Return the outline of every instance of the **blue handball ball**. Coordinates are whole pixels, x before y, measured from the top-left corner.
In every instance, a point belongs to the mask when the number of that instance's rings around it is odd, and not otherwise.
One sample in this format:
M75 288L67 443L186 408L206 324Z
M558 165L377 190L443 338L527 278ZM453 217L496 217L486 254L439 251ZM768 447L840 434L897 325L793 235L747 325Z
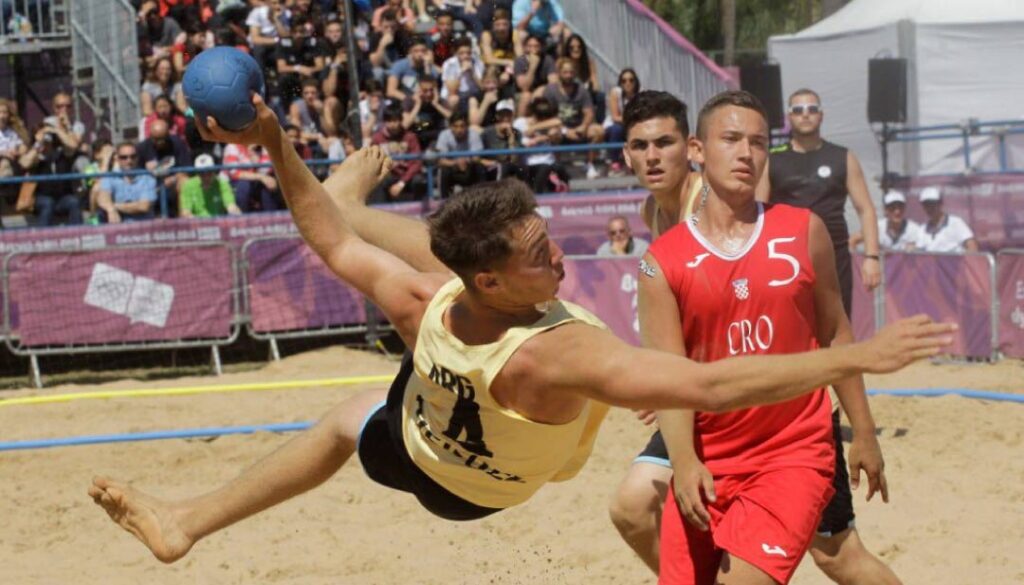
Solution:
M201 52L187 65L183 80L183 87L186 100L197 118L204 120L209 114L224 128L233 131L242 129L255 119L256 111L250 100L253 93L264 94L264 80L262 72L256 61L246 53L230 47L218 46Z

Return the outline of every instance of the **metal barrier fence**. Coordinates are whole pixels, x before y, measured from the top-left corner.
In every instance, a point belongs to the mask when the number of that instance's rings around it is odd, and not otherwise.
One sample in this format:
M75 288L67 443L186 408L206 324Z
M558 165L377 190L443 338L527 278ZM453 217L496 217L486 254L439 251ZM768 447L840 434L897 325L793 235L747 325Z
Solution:
M999 252L996 256L996 284L994 298L994 312L997 316L996 346L999 352L1008 357L1024 359L1024 249L1007 249Z
M70 0L0 0L0 44L5 45L4 52L13 52L12 47L19 43L24 43L24 50L36 50L49 47L50 42L67 40L69 33L66 17ZM42 47L30 47L29 43L41 43Z

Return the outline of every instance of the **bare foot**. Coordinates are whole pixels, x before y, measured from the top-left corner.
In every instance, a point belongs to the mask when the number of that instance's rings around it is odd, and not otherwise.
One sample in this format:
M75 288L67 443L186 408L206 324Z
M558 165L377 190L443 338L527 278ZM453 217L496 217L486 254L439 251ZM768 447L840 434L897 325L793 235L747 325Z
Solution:
M95 477L88 491L94 502L102 507L114 522L133 535L149 548L156 558L165 563L172 563L185 555L196 542L181 529L180 512L172 505L144 494L128 486L104 477Z
M335 202L343 201L364 204L367 198L373 190L390 172L392 161L379 146L374 145L360 149L345 159L335 172L323 184Z

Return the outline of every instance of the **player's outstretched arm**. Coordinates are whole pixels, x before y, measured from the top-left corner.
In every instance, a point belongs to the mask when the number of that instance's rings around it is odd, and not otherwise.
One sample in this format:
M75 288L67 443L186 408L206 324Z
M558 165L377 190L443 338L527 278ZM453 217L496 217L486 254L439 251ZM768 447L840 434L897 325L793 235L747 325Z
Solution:
M521 347L517 355L524 377L521 383L542 384L553 391L575 392L612 405L630 408L666 409L683 408L705 411L728 411L757 405L781 402L860 373L886 373L898 370L917 360L936 355L951 342L955 325L935 323L924 314L890 324L869 340L842 347L785 355L739 357L703 364L663 352L632 347L608 332L588 325L570 324L535 337Z
M410 347L414 346L420 318L427 303L444 279L420 274L399 258L366 242L360 238L324 188L306 166L281 128L275 115L265 104L260 96L254 95L253 102L257 111L257 119L243 131L231 132L219 128L212 116L197 126L205 140L243 144L259 144L265 147L270 155L278 181L294 220L303 238L335 274L359 290L381 308ZM346 169L346 181L355 189L371 189L389 172L390 160L377 147L356 152Z

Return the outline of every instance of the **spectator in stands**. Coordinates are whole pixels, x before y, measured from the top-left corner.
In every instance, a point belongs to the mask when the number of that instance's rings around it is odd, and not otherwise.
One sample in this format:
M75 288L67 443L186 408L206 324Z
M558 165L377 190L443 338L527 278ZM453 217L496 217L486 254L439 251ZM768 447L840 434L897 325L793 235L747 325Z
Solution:
M478 0L433 0L433 3L440 12L450 14L456 19L462 21L466 28L479 38L483 30L483 24L477 14L476 5Z
M449 158L441 156L438 160L438 164L441 168L440 175L440 189L442 198L446 198L452 195L456 186L466 187L485 180L486 172L478 157L455 157ZM439 135L437 143L437 151L441 154L455 152L475 152L483 150L483 144L479 131L469 127L467 115L462 112L455 112L450 119L450 128L445 130Z
M386 96L401 103L406 97L415 95L418 82L421 77L425 75L436 77L440 76L440 70L436 67L431 53L423 37L415 37L410 43L408 56L395 62L388 71Z
M61 139L62 143L74 149L78 149L84 138L86 129L83 123L72 119L73 111L72 95L62 91L54 95L51 102L53 114L44 118L43 123L53 129Z
M101 220L111 223L117 223L149 219L154 217L154 204L157 199L157 187L155 178L148 174L119 177L106 177L101 180L96 195L96 204L100 211ZM117 162L120 170L129 171L138 168L138 153L134 144L127 142L117 145Z
M253 56L263 67L270 67L279 39L288 36L288 25L290 17L290 12L285 6L284 0L252 0L253 6L245 21L249 34L249 42L253 49Z
M93 146L91 159L84 167L75 171L85 174L100 174L109 172L115 169L116 161L116 149L109 140L100 140ZM89 200L88 209L91 216L90 223L100 223L97 214L97 196L101 180L90 178L83 182Z
M457 40L455 44L455 54L444 62L442 69L442 79L443 83L441 96L449 108L454 110L467 111L470 97L477 96L481 93L481 79L484 73L484 66L482 60L474 54L471 41L465 37Z
M294 18L301 16L308 22L314 24L314 31L311 36L322 37L323 31L324 16L322 6L322 1L313 2L313 0L293 0L288 4L292 14L292 20L289 24L289 28L295 28Z
M302 140L315 151L325 136L323 125L324 115L324 102L320 99L318 83L312 79L305 79L302 83L301 97L292 101L289 107L287 120L290 124L295 126L300 130Z
M454 55L455 51L455 41L468 35L459 31L455 31L454 23L454 19L451 13L441 11L435 17L435 30L430 37L430 44L435 64L442 64Z
M605 132L604 141L612 143L624 142L625 138L625 132L623 124L623 113L627 104L640 92L641 86L639 79L634 69L626 68L620 72L617 85L609 90L607 115L604 121L604 128ZM614 149L610 154L611 161L611 174L617 175L622 173L623 155L620 149Z
M373 76L377 79L383 81L394 64L405 57L410 47L411 39L409 34L398 24L396 16L393 11L387 10L381 16L381 31L372 33L369 50L369 60L372 66Z
M27 152L28 148L19 133L13 128L12 121L13 113L10 104L4 100L0 104L0 177L10 177L17 173L17 160Z
M589 56L589 52L585 42L579 34L573 34L562 44L561 55L571 60L575 67L577 79L593 94L601 89L598 78L597 65L593 58Z
M919 199L929 220L924 224L921 236L917 244L918 248L927 252L950 253L979 252L979 248L973 232L966 222L958 216L944 212L941 194L937 187L927 187L921 191Z
M915 249L923 234L922 226L916 222L905 217L906 199L902 191L890 190L883 197L883 201L885 217L878 222L879 245L882 250L900 252L911 251ZM855 250L864 240L863 234L859 232L851 235L849 245L851 251Z
M493 125L496 118L496 108L499 101L503 101L499 88L499 79L497 69L493 67L487 67L481 81L481 92L480 96L472 95L469 99L469 118L471 126L478 129Z
M445 107L441 100L437 87L438 83L432 75L422 75L419 80L417 92L414 96L404 99L402 124L404 128L415 133L422 148L428 149L432 146L452 115L452 111Z
M342 22L336 19L328 22L326 26L323 46L326 66L322 73L322 85L325 109L328 114L324 121L324 129L336 133L350 106L350 91L348 69L348 50L344 35ZM372 79L372 69L367 58L358 49L356 62L359 79Z
M388 105L389 101L384 95L383 85L375 79L370 78L364 83L364 90L365 98L361 100L359 105L360 119L364 143L369 142L374 134L379 130L382 122L384 108Z
M172 49L172 59L175 71L179 78L184 75L185 69L190 61L202 51L216 45L215 34L201 22L197 21L189 24L186 28L185 37L175 44Z
M544 41L539 37L531 35L524 40L524 54L516 58L514 66L514 72L516 83L521 95L520 105L518 111L521 115L525 115L527 107L531 102L535 91L557 81L558 77L555 68L555 64L551 57L544 52Z
M151 66L161 59L170 58L173 48L183 30L174 18L162 15L156 0L146 0L141 4L138 15L139 41L140 39L139 55L144 58L146 64Z
M34 133L34 145L19 158L19 164L29 175L48 176L72 173L76 152L75 147L69 143L70 133L60 132L48 125L40 124ZM36 226L52 226L55 213L60 213L66 216L68 225L82 224L81 201L75 185L72 181L62 180L60 181L39 181L36 186L34 207L36 216Z
M308 142L304 139L301 128L293 124L288 123L283 126L286 135L289 139L299 155L303 160L308 161L314 158L314 153L313 149Z
M174 102L179 111L185 112L188 108L181 83L177 80L172 62L169 58L162 58L155 61L150 68L147 81L143 84L140 96L140 102L143 116L147 116L153 112L155 99L161 95L166 95Z
M511 14L507 9L499 8L494 11L494 16L490 28L483 31L480 41L483 60L486 66L497 66L511 73L516 58L523 54L522 40L527 35L522 31L512 27Z
M554 102L543 96L539 96L530 103L526 117L517 118L513 125L521 133L523 146L529 148L560 144L562 137L562 125ZM535 193L564 192L569 190L568 182L569 178L565 168L558 164L554 154L549 152L526 155L526 173L528 181Z
M322 46L313 33L314 26L304 15L296 14L291 20L290 34L282 36L275 53L276 69L278 76L278 92L284 107L286 107L301 96L305 81L311 80L315 83L325 64Z
M386 0L384 3L373 11L371 23L372 30L376 32L382 32L381 18L384 13L389 10L393 12L399 25L404 28L410 33L414 32L416 21L416 16L412 9L402 0Z
M564 12L559 0L514 0L512 7L513 21L517 28L545 40L545 44L551 43L555 44L560 43L567 29L564 22Z
M179 216L186 218L192 217L205 218L227 215L241 215L241 210L236 204L235 197L229 180L220 176L218 172L212 169L215 165L214 158L207 154L202 154L195 158L194 166L198 169L198 175L186 180L183 185L179 205Z
M513 127L513 121L515 117L515 108L513 100L507 99L496 103L494 124L486 127L482 134L482 139L485 150L519 149L523 146L521 132ZM504 155L490 155L480 160L487 171L488 180L499 180L513 176L524 177L524 172L519 163L519 156L510 154Z
M171 134L185 140L186 120L184 116L180 114L171 100L167 95L161 94L155 98L153 106L153 111L143 119L142 132L142 138L149 137L151 125L157 120L162 120L169 126Z
M582 83L576 78L576 68L572 60L563 57L557 62L558 82L549 84L545 89L543 95L556 105L560 119L563 125L564 135L563 143L569 144L600 143L604 137L604 131L601 125L594 123L595 116L590 94ZM588 179L598 178L599 174L594 164L599 151L591 150L586 153L588 161L586 175Z
M150 136L138 144L137 153L139 162L157 178L161 181L162 186L168 189L168 194L172 201L175 200L181 186L188 177L184 172L171 172L171 168L189 167L192 161L188 148L183 140L171 134L168 124L163 120L155 120L150 126Z
M230 144L225 147L223 161L225 165L265 164L266 167L246 169L231 169L227 170L235 196L237 206L246 213L262 210L272 211L278 208L278 185L276 179L271 174L269 154L259 145L250 146L235 144Z
M391 175L383 180L371 195L368 201L375 203L415 200L424 197L426 189L426 183L420 172L424 166L419 158L412 160L395 160L391 169ZM383 111L383 127L372 136L372 143L378 145L390 156L409 155L420 155L422 150L416 135L402 127L402 108L400 104L390 104Z
M598 256L612 257L617 256L633 256L640 257L645 254L649 245L645 240L633 237L627 218L618 214L609 220L607 228L608 240L600 245L596 252Z

